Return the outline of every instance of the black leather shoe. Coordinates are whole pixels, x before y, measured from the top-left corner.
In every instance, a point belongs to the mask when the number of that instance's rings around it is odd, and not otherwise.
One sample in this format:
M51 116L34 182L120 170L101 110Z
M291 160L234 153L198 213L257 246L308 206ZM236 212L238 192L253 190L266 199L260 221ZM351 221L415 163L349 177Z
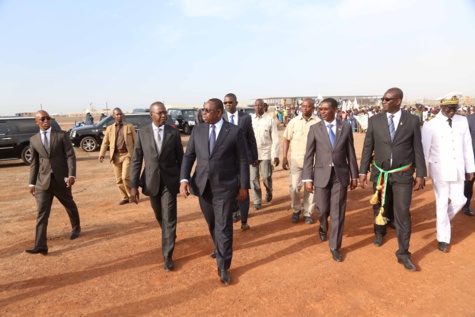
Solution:
M36 247L32 249L25 250L26 253L34 254L38 254L47 255L48 253L48 248L46 247Z
M475 214L471 209L467 207L463 207L462 210L465 215L471 216L475 216Z
M271 194L266 194L266 200L267 202L271 202L273 197L273 195Z
M241 218L241 216L239 211L235 211L237 212L233 212L233 221L234 223L238 222Z
M314 222L312 218L308 216L304 216L304 222L307 224L313 224Z
M319 226L319 231L318 231L320 239L322 240L320 241L325 241L326 239L326 235L327 233L323 231L324 230L320 227Z
M210 258L214 258L213 259L217 257L217 250L216 249L210 254Z
M387 227L394 229L396 229L394 222L394 221L389 220L387 223Z
M241 226L241 230L244 231L249 230L251 227L246 223L242 223Z
M416 268L410 260L409 258L403 259L398 258L398 263L402 263L407 270L412 271L416 271Z
M225 269L223 270L218 269L218 274L220 277L221 282L226 285L229 285L231 282L231 278L229 273L228 270Z
M129 199L123 199L125 200L121 200L119 203L119 205L129 204L127 203L129 203Z
M74 240L75 239L80 235L81 230L80 228L76 230L72 230L69 238L70 240Z
M444 242L438 242L438 249L443 252L448 253L449 251L449 244L448 244Z
M174 266L173 262L171 257L165 257L164 260L164 269L165 271L169 271L173 270Z
M382 246L382 242L383 238L382 234L378 233L375 234L374 245L378 247Z
M300 214L300 210L299 212L295 212L292 214L292 218L291 219L293 223L298 223Z
M330 249L331 252L334 260L337 262L341 262L342 261L342 257L338 249Z

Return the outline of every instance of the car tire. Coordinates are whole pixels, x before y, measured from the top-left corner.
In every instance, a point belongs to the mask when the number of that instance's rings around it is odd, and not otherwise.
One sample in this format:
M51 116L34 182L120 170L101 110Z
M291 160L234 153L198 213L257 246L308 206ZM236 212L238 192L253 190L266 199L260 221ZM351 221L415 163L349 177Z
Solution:
M183 132L187 135L190 135L191 133L191 129L189 125L187 124L185 124L183 128Z
M26 165L30 165L31 164L32 154L31 149L29 145L26 145L22 150L21 154L21 158Z
M80 144L81 149L86 152L91 152L95 151L98 147L98 143L96 139L95 138L91 136L88 136L81 139Z

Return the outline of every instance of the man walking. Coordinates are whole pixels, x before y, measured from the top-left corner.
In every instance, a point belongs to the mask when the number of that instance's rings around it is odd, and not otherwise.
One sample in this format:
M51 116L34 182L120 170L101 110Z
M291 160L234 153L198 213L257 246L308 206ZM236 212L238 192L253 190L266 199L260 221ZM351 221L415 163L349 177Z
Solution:
M297 223L301 212L301 202L300 193L302 186L302 174L308 134L311 127L321 120L313 114L315 106L315 101L310 98L305 98L301 104L302 110L302 115L294 118L290 121L283 134L284 139L283 144L283 157L282 166L285 171L290 169L289 178L290 182L289 189L291 201L291 207L293 211L292 218L292 222ZM313 192L304 191L303 196L303 218L305 223L309 224L313 224L312 214L315 207ZM289 148L291 155L290 165L288 157Z
M167 112L163 103L155 102L150 107L150 113L153 123L142 128L135 144L132 160L131 170L130 193L131 201L138 204L139 198L138 186L141 186L143 194L148 196L156 218L160 225L162 232L162 251L164 258L164 269L168 271L174 268L172 257L175 245L177 218L177 195L179 191L179 181L180 169L183 157L183 148L179 131L170 126L165 124L167 119ZM140 178L143 160L145 163L145 167Z
M102 163L108 148L110 148L110 162L113 163L116 182L121 198L119 205L123 205L129 203L130 191L130 163L134 147L134 143L136 138L136 134L134 126L124 121L124 115L120 108L114 108L113 115L116 123L107 127L105 132L100 151L99 161Z
M396 88L389 88L381 99L384 111L369 118L367 131L364 142L361 161L359 181L362 188L366 187L366 176L372 164L371 176L370 178L373 183L373 188L377 193L377 197L384 209L385 196L390 191L394 197L393 206L394 218L399 249L396 254L399 263L402 263L407 270L413 271L417 269L410 260L409 244L412 226L411 222L410 205L412 198L412 192L424 188L426 172L426 167L422 145L419 118L401 110L403 95L402 89ZM384 219L384 215L378 215L381 211L375 211L375 222L374 226L375 236L374 244L381 247L383 237L386 233L386 225L376 220L380 218ZM416 172L415 181L412 175Z
M265 105L263 99L257 99L254 106L255 112L252 116L252 124L256 139L258 154L258 166L250 168L251 176L251 184L254 207L255 210L261 209L262 203L262 194L259 173L262 177L264 186L266 189L266 202L270 202L273 197L272 177L273 167L277 167L279 164L279 159L280 145L277 126L273 117L265 113Z
M48 220L50 215L53 199L55 196L66 209L71 223L72 230L69 238L72 240L78 237L81 231L79 213L76 205L73 199L71 187L74 185L76 173L76 158L74 150L68 134L62 131L51 130L51 118L46 111L36 111L35 120L40 129L40 133L36 134L30 138L30 147L32 156L30 168L29 184L30 192L36 199L38 210L35 245L33 249L25 250L26 253L48 255L47 236L47 230Z
M436 221L438 249L443 252L449 252L449 246L451 239L451 221L462 208L467 200L463 193L465 179L472 181L475 168L471 136L467 120L462 116L455 114L459 106L459 100L457 96L449 96L441 101L440 112L434 119L424 124L422 131L422 140L425 158L429 166L429 175L433 182L433 186L436 199Z

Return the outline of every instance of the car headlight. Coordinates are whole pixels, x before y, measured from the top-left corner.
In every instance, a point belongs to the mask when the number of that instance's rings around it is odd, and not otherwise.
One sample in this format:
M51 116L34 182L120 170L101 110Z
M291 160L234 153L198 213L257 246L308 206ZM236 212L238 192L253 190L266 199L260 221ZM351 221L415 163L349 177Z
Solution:
M74 129L71 133L71 137L74 138L77 136L77 133Z
M174 124L178 126L179 124L178 120L176 120L175 119Z
M188 124L191 126L195 125L195 122L193 121L188 121Z

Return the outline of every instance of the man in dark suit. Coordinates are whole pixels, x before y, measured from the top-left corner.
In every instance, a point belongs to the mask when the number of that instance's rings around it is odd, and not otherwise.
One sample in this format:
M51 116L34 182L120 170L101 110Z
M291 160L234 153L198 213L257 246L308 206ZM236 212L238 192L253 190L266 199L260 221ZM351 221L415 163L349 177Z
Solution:
M253 128L252 127L252 121L251 116L243 112L236 111L237 104L238 104L236 95L232 93L228 93L224 98L224 104L226 111L223 117L224 120L236 125L242 130L246 138L248 154L248 163L254 167L258 165L258 157L257 146ZM238 210L233 212L233 221L236 222L241 218L241 229L246 230L251 229L247 222L250 204L249 195L246 199L238 204L239 208Z
M473 195L473 188L475 180L475 178L470 179L472 180L465 180L464 189L464 194L467 199L467 201L462 209L463 213L469 216L475 216L475 213L470 209L470 205L471 199ZM475 113L474 113L467 117L471 136L472 140L472 146L475 156Z
M367 132L364 141L360 169L359 181L362 188L366 187L366 175L373 164L370 180L374 183L374 187L386 184L386 188L382 192L391 193L394 198L393 205L394 219L399 248L396 254L399 263L403 264L405 268L414 272L416 268L410 260L409 244L411 232L411 222L410 205L412 198L412 192L425 188L426 166L422 145L419 118L401 110L401 104L403 97L403 92L398 88L391 88L382 97L383 112L373 116L369 119ZM375 238L374 243L377 247L382 245L382 238L386 233L386 225L378 225L374 223ZM379 202L384 202L384 196L379 198ZM375 217L380 212L375 210ZM382 184L377 184L379 178ZM416 172L416 178L412 177ZM374 163L372 163L374 154Z
M345 216L348 184L351 190L356 189L358 178L358 169L351 126L347 123L336 119L335 114L338 108L338 102L332 98L327 98L322 101L319 107L322 120L311 126L308 135L302 175L302 179L308 192L312 193L315 185L315 199L320 223L319 234L321 240L325 241L328 230L328 216L330 216L332 226L329 240L330 250L335 261L341 262L342 258L339 251L341 247Z
M30 193L36 198L38 209L35 246L33 249L25 250L27 253L47 255L48 251L47 240L47 226L53 200L55 196L65 208L69 216L72 228L70 239L72 240L78 237L81 230L78 210L73 198L71 188L75 182L76 170L76 159L74 150L68 134L63 131L52 130L51 125L51 118L46 111L41 110L35 113L35 120L40 129L40 133L33 135L30 140L30 147L32 154L29 179Z
M179 184L180 168L183 157L183 149L179 131L170 126L165 124L167 119L167 112L163 103L155 102L150 107L150 113L153 123L142 128L135 143L131 166L131 180L130 184L131 201L137 204L139 200L138 186L142 186L143 194L149 196L151 205L162 230L162 251L164 258L164 269L168 271L174 268L172 257L175 245L177 218L177 195L179 191ZM142 163L144 159L145 167L141 177Z
M181 168L181 179L180 192L186 199L190 192L199 197L200 206L208 225L209 231L215 245L218 271L222 284L229 285L231 280L228 270L230 267L232 258L233 226L232 214L236 198L241 202L247 197L250 186L250 175L246 141L243 131L238 127L222 119L224 109L222 101L218 99L211 99L204 105L203 116L205 123L195 127L191 134ZM190 180L190 173L196 159L197 163L194 174Z

